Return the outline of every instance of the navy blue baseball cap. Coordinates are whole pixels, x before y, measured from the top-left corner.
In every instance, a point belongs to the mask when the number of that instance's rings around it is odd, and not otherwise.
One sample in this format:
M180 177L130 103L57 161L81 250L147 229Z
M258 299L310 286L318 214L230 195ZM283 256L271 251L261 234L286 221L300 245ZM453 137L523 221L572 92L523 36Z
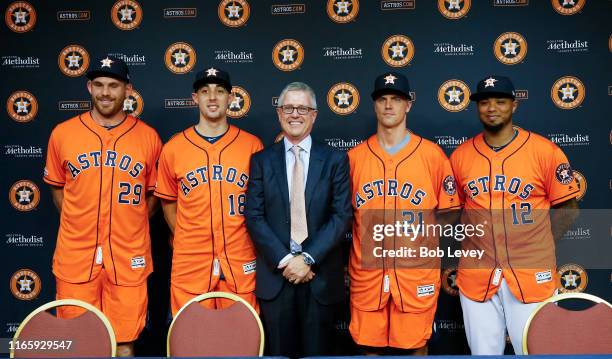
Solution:
M491 97L515 99L515 89L513 83L508 77L495 75L491 75L486 78L478 82L476 90L470 97L470 100L475 101Z
M386 72L386 73L379 75L376 79L374 83L374 90L371 94L372 99L375 100L379 97L385 94L392 93L398 93L404 96L409 100L412 100L412 96L410 94L410 88L409 83L406 77L400 73L394 72Z
M193 88L195 92L205 85L212 83L220 85L225 88L228 92L232 92L232 87L229 73L221 69L213 67L210 67L197 73L193 84Z
M88 79L92 80L97 77L111 77L128 83L130 82L129 71L127 66L124 61L116 57L107 55L106 56L98 58L93 62L92 62L89 70L86 75Z

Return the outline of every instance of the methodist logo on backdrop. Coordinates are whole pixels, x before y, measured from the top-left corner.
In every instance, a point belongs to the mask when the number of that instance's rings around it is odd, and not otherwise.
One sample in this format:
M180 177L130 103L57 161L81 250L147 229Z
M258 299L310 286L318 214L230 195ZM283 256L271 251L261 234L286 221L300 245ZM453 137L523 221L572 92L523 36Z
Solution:
M62 49L58 57L58 66L63 74L70 77L77 77L83 75L87 71L90 61L90 57L87 51L82 46L73 44L74 45L69 45Z
M363 140L361 139L353 138L349 139L335 138L327 138L323 140L327 143L328 147L329 146L339 150L346 151L347 151L353 148L363 142Z
M30 93L26 91L20 90L12 93L9 97L6 104L7 112L10 118L17 122L29 122L33 120L37 114L38 106L36 98Z
M116 2L111 9L111 19L114 25L118 28L122 30L132 30L138 27L142 21L143 15L142 9L139 3L135 1L131 0L121 0Z
M232 86L232 94L234 95L234 99L232 101L228 106L226 113L228 117L236 119L245 116L248 112L251 105L251 101L250 96L247 91L243 88L238 86Z
M12 185L9 191L9 201L14 208L19 211L25 212L30 211L36 208L39 203L40 199L40 191L36 184L29 180L19 180Z
M306 12L306 4L276 4L271 6L271 15L283 15L302 14Z
M498 61L506 65L513 65L523 61L527 54L527 43L525 39L521 34L513 32L507 32L501 34L495 41L493 46L494 54Z
M551 0L552 8L558 13L562 15L573 15L580 11L584 6L587 0Z
M32 270L28 269L20 269L11 275L10 286L11 292L15 298L22 300L31 300L36 298L39 294L41 290L41 280L37 273Z
M217 61L228 63L252 63L254 60L254 56L253 52L249 52L243 51L235 52L231 50L215 50L215 54L214 59Z
M140 93L133 89L130 95L125 98L123 105L123 111L137 118L143 112L144 106L144 101L141 96Z
M128 54L118 53L109 53L108 55L116 57L120 59L126 63L126 65L131 66L142 66L146 65L146 59L145 55L136 54L126 55Z
M349 83L337 83L330 88L327 95L327 101L328 105L333 112L339 115L346 115L350 114L356 110L359 104L360 97L357 88L353 85Z
M305 52L303 46L298 41L291 39L285 39L278 42L274 47L272 54L272 61L277 68L283 71L292 71L298 68L303 63Z
M8 245L18 247L41 247L45 244L42 236L30 235L26 235L14 233L10 234L6 234L6 239L5 243Z
M438 103L446 110L452 112L457 112L466 109L469 104L470 91L466 83L460 80L452 79L445 82L439 87L438 94Z
M2 56L1 66L5 66L14 69L36 68L40 68L40 59L37 57L27 56L29 57L13 56Z
M576 108L582 103L585 97L585 87L581 81L577 78L572 76L565 76L555 81L551 89L551 98L554 104L559 108L567 110Z
M469 12L471 5L471 0L438 0L438 9L441 14L448 19L454 20L459 19L465 16Z
M559 53L588 52L589 48L588 41L576 40L571 41L563 40L547 40L547 50L552 51Z
M408 65L414 57L415 49L413 42L408 36L396 34L389 37L385 40L381 48L381 54L384 61L389 65L393 67L402 67Z
M27 2L23 1L17 1L10 4L5 11L5 22L9 29L15 32L20 33L30 31L36 23L37 15L36 17L36 12L33 6Z
M454 149L456 148L468 139L466 136L459 137L448 135L440 135L438 136L434 136L434 141L440 146L446 149Z
M327 5L327 14L331 20L337 23L346 23L352 21L357 17L359 10L359 0L328 0Z
M20 144L15 145L5 145L4 147L5 149L4 154L6 157L19 158L43 158L43 151L42 147L36 146L24 146Z
M249 18L250 14L250 6L246 0L222 0L218 7L218 16L221 22L225 25L229 27L239 27L245 25Z
M166 67L172 72L176 74L184 74L190 71L195 66L197 57L194 48L190 44L183 42L175 42L166 49L164 58Z
M447 56L470 56L474 55L475 50L474 49L474 45L472 44L461 43L457 44L453 44L445 42L439 43L434 43L434 54L437 54Z
M590 145L589 135L582 134L580 133L572 135L565 133L556 133L554 134L548 134L547 137L554 143L561 147L576 146L586 146Z
M588 283L588 278L587 274L585 270L582 266L575 264L571 263L561 266L558 270L558 274L560 281L558 288L561 293L573 293L582 292L585 290Z
M348 48L344 48L337 46L330 46L328 47L323 47L323 57L330 57L336 60L359 59L363 57L363 48L356 48L352 47Z

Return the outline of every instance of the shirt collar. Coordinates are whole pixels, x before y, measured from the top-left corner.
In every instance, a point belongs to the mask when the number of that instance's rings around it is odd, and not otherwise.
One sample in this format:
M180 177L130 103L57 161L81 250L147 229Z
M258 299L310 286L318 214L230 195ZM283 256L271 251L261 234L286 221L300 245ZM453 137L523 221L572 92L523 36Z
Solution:
M307 137L303 139L300 143L297 144L301 149L307 153L309 153L311 149L312 145L312 138L309 134ZM284 137L283 139L285 150L285 152L289 152L294 145L293 143L292 143Z

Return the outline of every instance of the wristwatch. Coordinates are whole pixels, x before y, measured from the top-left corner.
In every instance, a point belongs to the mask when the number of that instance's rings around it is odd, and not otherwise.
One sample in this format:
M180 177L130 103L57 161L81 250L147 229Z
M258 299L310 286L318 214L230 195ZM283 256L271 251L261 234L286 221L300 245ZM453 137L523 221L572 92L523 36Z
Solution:
M302 253L302 256L305 264L311 266L315 263L313 259L309 256Z

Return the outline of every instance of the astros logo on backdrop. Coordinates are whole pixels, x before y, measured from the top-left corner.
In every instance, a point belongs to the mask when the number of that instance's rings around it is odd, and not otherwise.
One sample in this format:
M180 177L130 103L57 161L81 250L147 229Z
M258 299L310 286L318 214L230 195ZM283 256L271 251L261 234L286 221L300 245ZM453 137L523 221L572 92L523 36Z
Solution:
M17 1L10 4L5 11L5 22L9 29L17 33L21 33L29 31L34 27L37 18L35 10L32 5L24 1Z
M29 269L21 269L12 274L10 284L11 292L17 299L24 300L31 300L36 298L39 294L41 290L41 280L37 273Z
M230 103L226 112L227 116L235 119L240 118L246 115L250 109L251 103L250 95L248 93L244 88L237 86L232 86L232 92L234 95L234 100Z
M359 0L328 0L327 5L327 14L331 20L337 23L345 23L349 22L353 20L357 17L359 10Z
M25 212L30 211L36 208L39 203L40 199L40 191L37 185L33 182L29 180L19 180L12 185L9 191L9 201L13 207L19 211Z
M12 93L9 97L6 104L7 112L12 119L17 122L28 122L33 120L37 114L38 106L36 98L29 92L20 90Z
M231 27L239 27L245 25L249 18L250 14L250 6L246 0L222 0L218 7L218 16L221 22L225 25Z
M586 0L551 0L552 8L558 13L562 15L573 15L581 10L585 6Z
M551 98L554 104L559 108L567 110L576 108L582 103L585 97L585 87L581 81L577 78L572 76L565 76L555 81L551 89Z
M74 45L69 45L62 49L58 57L58 66L63 74L70 77L77 77L83 75L87 71L90 61L90 57L86 49L79 45L72 44Z
M141 96L136 90L132 90L131 94L125 98L123 106L123 110L127 113L133 115L131 116L138 117L143 112L144 106L144 101Z
M413 42L408 36L396 34L391 36L386 39L381 48L381 54L384 61L389 65L393 67L402 67L408 65L414 57L415 49Z
M558 268L558 274L560 282L558 288L561 293L570 293L583 292L588 284L588 277L586 272L584 268L576 264L569 263Z
M139 3L135 1L131 0L119 0L112 6L110 15L113 23L116 27L122 30L132 30L140 25L142 21L143 16L143 12L141 7Z
M197 56L194 48L190 44L183 42L175 42L166 49L164 58L166 67L172 72L176 74L184 74L189 72L195 65Z
M358 107L360 98L359 93L356 87L349 83L337 83L330 88L327 95L327 101L328 105L333 112L339 115L348 115L355 111Z
M285 39L278 42L274 47L272 54L272 59L275 66L282 71L292 71L298 68L302 63L304 59L304 48L298 41L291 39Z
M513 65L521 62L527 56L527 43L525 39L521 34L513 32L504 32L494 41L493 50L494 54L498 61L507 65Z
M573 177L575 178L579 191L578 195L575 200L582 200L584 197L586 193L588 185L587 186L587 181L583 174L581 172L574 170L572 170Z
M443 290L448 294L452 296L457 296L459 291L456 284L457 268L448 268L443 271L442 274L441 282Z
M438 94L438 103L446 110L452 112L456 112L464 110L469 104L470 91L467 85L462 80L452 79L445 82L439 87Z
M471 5L471 0L438 0L438 9L441 14L445 17L453 20L461 18L465 16L469 12Z

